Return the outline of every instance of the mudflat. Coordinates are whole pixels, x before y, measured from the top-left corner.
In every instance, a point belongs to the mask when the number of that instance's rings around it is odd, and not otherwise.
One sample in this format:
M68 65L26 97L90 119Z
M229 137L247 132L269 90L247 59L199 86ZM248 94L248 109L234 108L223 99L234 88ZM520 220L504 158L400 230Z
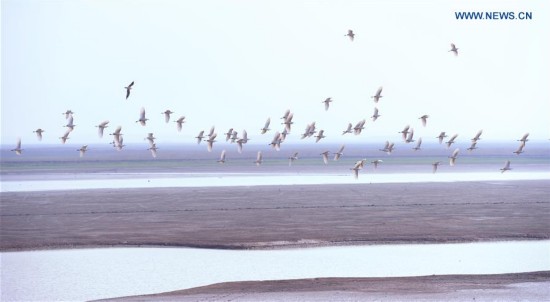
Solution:
M550 272L534 272L530 273L489 275L454 275L386 278L325 278L290 280L239 282L217 284L185 290L157 294L101 300L102 301L249 301L548 301L550 297Z
M385 184L267 186L254 186L183 188L109 189L94 190L2 193L0 207L0 251L18 250L115 246L177 246L236 249L291 247L355 244L467 242L502 240L537 240L550 238L550 180L531 181L524 181Z

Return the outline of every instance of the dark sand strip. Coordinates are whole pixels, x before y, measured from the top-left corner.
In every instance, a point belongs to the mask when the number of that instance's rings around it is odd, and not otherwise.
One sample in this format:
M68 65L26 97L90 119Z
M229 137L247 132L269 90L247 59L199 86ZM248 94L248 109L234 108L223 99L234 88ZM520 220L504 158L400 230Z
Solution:
M530 181L387 184L334 185L189 188L123 189L84 190L76 192L24 192L2 193L0 208L0 250L15 250L88 247L95 246L182 246L212 248L257 248L357 244L462 242L501 240L533 240L550 239L550 180Z
M550 301L550 271L528 273L492 275L453 275L414 277L382 278L330 278L223 283L190 289L159 294L109 299L100 301L254 301Z

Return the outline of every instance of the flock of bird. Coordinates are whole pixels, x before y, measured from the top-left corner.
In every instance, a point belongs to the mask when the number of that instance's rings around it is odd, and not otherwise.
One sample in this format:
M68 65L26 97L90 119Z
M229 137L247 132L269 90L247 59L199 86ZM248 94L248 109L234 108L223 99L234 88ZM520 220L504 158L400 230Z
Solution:
M286 110L281 119L284 126L282 131L276 131L269 145L274 149L279 151L286 138L290 133L292 128L294 115L290 110ZM240 154L244 146L249 141L246 129L240 134L231 127L225 134L225 142L235 143ZM195 140L199 145L203 140L207 145L207 151L211 152L218 136L213 126L205 136L205 131L200 131ZM301 137L303 139L314 137L316 143L326 137L324 129L317 129L316 122L307 125ZM417 143L412 149L416 151L421 150L422 138L414 139L414 129L407 125L400 132L402 139L405 143ZM67 122L65 126L66 130L63 135L59 138L63 144L68 140L71 133L75 128L73 111L68 110L63 113ZM355 124L348 123L347 128L342 131L342 135L350 134L359 135L365 127L366 119L362 119ZM121 151L124 146L122 127L118 126L110 136L114 137L111 143L116 150ZM154 133L149 133L145 140L147 139L152 157L156 157L158 149L155 142ZM368 160L360 159L350 169L356 179L359 175L359 171L363 169ZM520 144L517 150L513 152L517 155L522 154L530 133L527 133L519 140ZM145 110L142 106L137 122L141 125L146 127L148 119ZM481 139L482 129L471 140L471 146L466 150L471 151L477 149L477 142ZM456 147L449 157L449 166L455 166L460 150ZM104 131L110 122L106 120L96 125L99 137L103 137ZM376 105L382 98L383 87L379 87L371 97ZM394 142L387 141L381 151L391 155L394 149ZM268 118L263 127L259 129L260 134L265 134L270 131L271 119ZM342 145L334 154L333 161L340 160L346 145ZM176 121L177 131L181 132L186 116L181 116ZM131 82L128 86L124 87L127 101L130 96L135 82ZM458 134L453 134L445 143L448 149L454 144ZM22 155L21 141L19 137L15 149L10 149L18 155ZM298 158L298 152L294 152L287 160L290 167ZM166 123L170 122L171 116L174 112L167 110L161 113L164 117ZM253 163L260 166L263 161L262 152L258 150L256 159ZM323 101L325 111L328 111L333 100L330 96ZM330 151L320 153L324 164L328 164ZM374 123L380 116L378 108L374 106L374 114L370 117ZM441 132L437 138L441 145L448 136L446 132ZM226 150L223 150L217 162L222 164L226 162ZM88 150L88 146L84 145L77 150L82 158ZM45 130L38 128L34 132L40 142ZM424 128L427 124L429 115L418 116ZM504 167L500 169L502 173L511 169L509 160L506 160ZM458 57L458 48L452 43L449 51ZM370 162L375 169L384 161L377 159ZM432 162L432 173L436 172L441 161ZM353 43L355 36L353 30L348 30L347 36Z

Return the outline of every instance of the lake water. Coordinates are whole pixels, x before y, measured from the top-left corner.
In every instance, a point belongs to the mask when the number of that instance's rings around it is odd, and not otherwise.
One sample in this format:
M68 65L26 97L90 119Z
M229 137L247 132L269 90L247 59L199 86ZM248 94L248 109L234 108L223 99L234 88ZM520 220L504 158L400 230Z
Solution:
M182 248L111 248L10 252L1 253L1 301L24 301L85 300L156 293L196 287L215 283L233 281L291 279L325 277L382 277L457 274L496 274L550 270L550 240L538 241L445 244L401 245L358 246L256 251L236 250L217 250Z

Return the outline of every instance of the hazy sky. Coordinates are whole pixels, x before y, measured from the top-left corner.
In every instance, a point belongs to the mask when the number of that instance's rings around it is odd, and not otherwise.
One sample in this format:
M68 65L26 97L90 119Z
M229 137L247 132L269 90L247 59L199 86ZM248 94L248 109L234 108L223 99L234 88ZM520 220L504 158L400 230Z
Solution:
M418 135L432 140L440 131L459 134L459 140L467 140L483 129L483 138L514 141L529 131L533 140L550 138L550 3L545 1L176 1L54 1L2 0L1 5L1 77L1 143L11 147L20 136L25 144L38 143L32 131L39 127L45 129L43 143L58 143L66 122L61 113L68 109L74 110L76 127L69 137L72 144L106 144L111 140L108 135L100 139L94 126L105 119L110 121L107 133L122 125L125 143L142 142L148 132L154 132L159 145L165 142L192 142L199 131L215 126L219 137L231 127L240 132L245 128L255 142L271 141L274 130L282 130L279 118L287 108L295 112L293 130L287 140L297 142L307 123L316 121L318 129L324 129L327 141L350 142L400 140L397 132L409 123ZM455 11L532 11L533 20L455 20ZM187 120L182 132L177 132L175 123L165 124L161 114L166 108L176 112L172 119L185 115ZM367 118L366 129L362 136L340 135L349 122L354 123ZM384 86L383 97L377 106L382 116L374 124L370 120L375 105L371 98L379 86ZM136 123L141 107L145 107L149 121L145 128ZM269 116L272 120L272 131L259 138L259 130ZM135 80L131 96L126 101L124 86ZM417 117L429 113L428 127L423 128ZM321 102L331 96L334 101L326 113ZM448 52L453 42L460 49L458 58ZM351 28L357 34L353 42L343 35Z

